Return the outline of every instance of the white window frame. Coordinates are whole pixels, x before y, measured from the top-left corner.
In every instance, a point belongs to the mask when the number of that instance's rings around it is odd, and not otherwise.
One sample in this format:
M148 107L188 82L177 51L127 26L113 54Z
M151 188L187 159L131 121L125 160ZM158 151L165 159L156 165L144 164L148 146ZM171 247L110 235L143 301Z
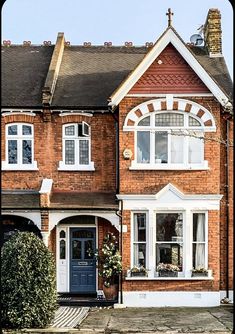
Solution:
M6 139L5 142L5 152L6 160L2 162L2 170L34 170L38 170L36 161L34 161L34 128L33 124L29 123L18 122L14 122L12 123L8 123L5 128ZM32 163L28 164L23 164L23 152L22 150L23 140L31 140ZM17 163L15 164L10 164L8 158L9 160L8 151L8 141L10 140L16 140L17 142ZM17 126L17 135L9 135L8 132L8 128L12 126ZM22 132L23 126L29 126L31 129L31 135L23 135Z
M134 225L135 227L134 220L134 215L139 213L147 215L146 216L146 242L145 240L146 250L146 268L148 268L149 264L149 232L148 234L149 228L149 215L148 211L141 210L139 211L136 210L131 212L131 268L134 267L134 244L139 243L143 243L145 242L139 242L135 241L134 236Z
M133 127L134 133L134 153L135 159L131 163L130 170L134 170L138 169L143 170L186 170L191 169L196 170L200 169L201 170L208 169L208 161L204 160L204 142L201 143L201 163L189 163L188 158L189 138L190 136L189 131L191 132L200 134L203 138L206 130L204 125L201 119L195 115L187 112L179 111L173 111L163 110L146 114L139 119L138 123L143 119L149 116L150 118L150 126L137 126ZM146 131L150 132L150 163L141 163L137 162L137 132L141 131ZM155 163L155 132L168 132L168 163ZM182 136L184 136L183 163L169 163L170 159L171 151L170 147L171 143L171 137L174 133L174 130L182 132ZM155 124L155 115L164 113L173 114L180 114L184 116L184 126L156 127ZM189 117L195 118L202 126L188 126Z
M166 241L157 241L156 238L156 228L157 224L156 219L157 214L182 214L183 226L183 237L182 242L179 242L179 244L182 244L182 271L178 273L181 275L183 275L186 265L185 267L186 262L185 253L186 255L185 248L185 234L187 233L186 231L185 216L185 212L181 210L176 210L169 210L165 211L163 210L154 212L154 223L153 221L154 229L154 262L155 260L154 264L156 268L156 255L157 257L156 250L156 244L167 244L176 243L178 242Z
M62 154L63 160L59 162L59 166L58 170L65 171L63 170L74 171L93 171L95 170L94 166L94 162L91 161L91 136L90 125L87 123L83 121L84 122L71 123L69 123L63 124L62 129ZM68 140L73 140L75 144L75 150L74 148L75 158L75 163L73 164L66 164L65 161L65 141ZM85 140L88 141L88 149L89 159L88 164L80 164L79 161L79 144L81 140ZM70 126L74 126L75 128L75 134L73 135L65 135L65 128ZM78 133L78 125L82 123L82 138ZM89 133L85 133L85 127L88 127L89 131Z
M205 243L205 268L208 269L208 235L209 232L208 227L208 212L206 211L192 211L192 223L191 236L190 240L191 238L191 265L193 268L193 243L194 245L193 236L193 214L202 213L200 214L205 214Z

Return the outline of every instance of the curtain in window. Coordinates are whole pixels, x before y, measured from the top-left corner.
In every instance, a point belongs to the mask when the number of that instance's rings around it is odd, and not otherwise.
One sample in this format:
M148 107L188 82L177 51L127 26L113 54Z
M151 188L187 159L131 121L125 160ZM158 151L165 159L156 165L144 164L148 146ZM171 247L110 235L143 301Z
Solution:
M180 135L172 135L171 138L171 162L174 163L183 163L183 154L184 144L184 140L183 136L179 134Z
M201 163L202 161L202 143L203 145L202 139L197 138L193 136L189 136L189 144L188 149L189 163ZM202 136L202 133L199 133L196 135L201 136Z
M205 243L204 245L205 237L205 215L203 214L198 214L197 221L196 237L197 245L196 243L195 258L195 267L205 267Z

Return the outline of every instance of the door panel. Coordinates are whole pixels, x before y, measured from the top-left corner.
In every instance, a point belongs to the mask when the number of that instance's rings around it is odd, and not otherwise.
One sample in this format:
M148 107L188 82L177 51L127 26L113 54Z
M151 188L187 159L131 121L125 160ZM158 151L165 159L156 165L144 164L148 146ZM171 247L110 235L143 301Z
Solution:
M96 262L94 258L94 251L91 255L90 250L95 251L95 243L96 237L95 233L95 228L72 228L70 233L71 237L70 252L70 292L87 293L92 293L96 292Z

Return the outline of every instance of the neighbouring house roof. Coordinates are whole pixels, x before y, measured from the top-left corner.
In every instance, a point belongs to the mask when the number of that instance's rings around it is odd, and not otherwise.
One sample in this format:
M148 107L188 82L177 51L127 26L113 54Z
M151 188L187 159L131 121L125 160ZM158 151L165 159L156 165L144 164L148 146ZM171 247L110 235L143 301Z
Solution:
M63 108L70 107L97 108L102 107L107 108L109 98L113 93L133 71L140 63L151 49L146 47L107 46L65 46L61 64L51 105L53 107ZM2 46L2 106L7 107L25 107L42 106L42 91L46 78L54 46L20 46L13 45L8 47ZM232 95L232 82L225 61L223 57L209 57L204 47L187 47L195 58L224 93L231 99Z
M26 190L13 190L15 191L9 190L3 190L1 196L1 206L3 210L6 209L39 209L40 207L40 197L39 192Z
M118 202L115 193L111 193L91 192L87 193L87 192L82 193L76 192L65 192L59 191L61 192L53 192L50 199L50 209L88 209L96 210L94 209L113 210L118 210Z
M43 88L54 48L54 46L35 46L29 47L17 45L13 45L9 47L2 47L2 56L1 79L1 89L2 93L1 98L1 105L7 107L7 106L16 107L33 107L42 106L42 88Z

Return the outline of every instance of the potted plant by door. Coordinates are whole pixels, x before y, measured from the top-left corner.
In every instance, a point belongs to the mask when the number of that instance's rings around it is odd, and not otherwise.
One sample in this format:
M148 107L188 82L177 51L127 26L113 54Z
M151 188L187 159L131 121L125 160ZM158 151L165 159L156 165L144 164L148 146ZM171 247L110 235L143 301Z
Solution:
M160 277L178 277L178 271L180 271L179 267L176 265L175 265L168 263L159 263L157 267L157 272L158 272Z
M203 267L196 267L198 268L193 268L192 271L192 277L207 277L208 275L208 270Z
M103 242L102 247L100 251L96 251L95 256L98 262L99 276L103 277L103 289L105 296L107 300L112 300L117 299L118 291L118 277L122 270L121 256L118 249L118 242L116 236L112 233L108 233L104 238Z

